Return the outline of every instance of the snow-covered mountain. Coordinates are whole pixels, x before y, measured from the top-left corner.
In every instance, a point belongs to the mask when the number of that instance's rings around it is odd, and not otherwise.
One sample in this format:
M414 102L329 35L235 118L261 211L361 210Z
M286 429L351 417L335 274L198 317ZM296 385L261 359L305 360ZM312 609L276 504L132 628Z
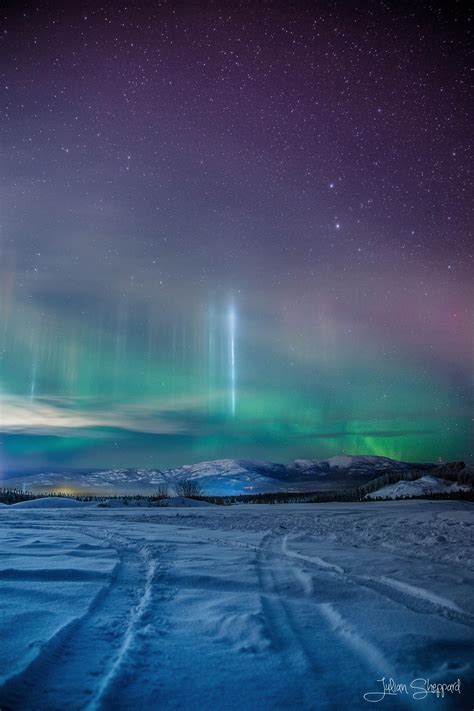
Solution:
M469 486L462 485L456 482L451 482L448 480L428 475L426 475L412 481L401 481L385 486L366 496L367 499L388 498L394 499L398 497L414 497L427 494L438 493L449 493L459 491L469 491Z
M302 459L298 459L288 465L287 468L293 471L308 474L316 474L323 475L328 474L343 473L347 475L362 474L377 472L377 476L388 471L406 471L425 467L426 465L408 463L391 459L387 457L364 455L340 455L324 460ZM428 465L430 469L432 465Z
M325 461L331 469L349 469L352 471L363 471L375 469L379 471L384 470L404 470L420 466L408 463L394 460L387 457L364 455L353 456L351 455L338 455Z
M8 479L8 486L34 491L58 491L74 493L84 492L100 494L121 493L156 493L159 488L165 486L171 489L177 482L190 479L198 482L204 492L211 494L233 494L287 491L309 491L339 488L359 485L390 471L408 471L416 469L431 469L435 465L424 465L401 462L384 457L343 455L324 460L298 459L287 465L272 462L230 459L202 462L165 470L155 469L111 469L85 472L41 473L12 478Z

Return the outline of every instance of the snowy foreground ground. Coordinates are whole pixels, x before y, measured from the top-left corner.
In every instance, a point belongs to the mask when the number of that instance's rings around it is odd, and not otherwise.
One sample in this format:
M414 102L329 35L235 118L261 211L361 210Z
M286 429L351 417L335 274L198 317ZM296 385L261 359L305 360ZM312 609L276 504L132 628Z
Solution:
M0 709L57 711L83 709L144 710L193 709L362 709L374 707L363 694L382 691L382 676L408 688L380 700L375 708L473 709L474 624L473 507L465 502L390 502L386 503L179 508L65 509L1 509L0 604ZM461 681L460 692L417 698L411 684L417 677L444 684Z

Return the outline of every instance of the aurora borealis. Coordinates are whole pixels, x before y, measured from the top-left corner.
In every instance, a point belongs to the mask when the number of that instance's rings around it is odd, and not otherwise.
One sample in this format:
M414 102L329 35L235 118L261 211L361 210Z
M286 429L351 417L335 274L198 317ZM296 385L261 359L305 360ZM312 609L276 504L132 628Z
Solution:
M299 457L324 457L342 453L379 454L412 461L473 458L472 218L469 203L469 101L466 59L467 17L456 3L399 7L388 4L242 2L154 3L19 3L11 4L3 16L2 225L0 248L0 469L48 467L170 466L223 457L257 458L284 462Z

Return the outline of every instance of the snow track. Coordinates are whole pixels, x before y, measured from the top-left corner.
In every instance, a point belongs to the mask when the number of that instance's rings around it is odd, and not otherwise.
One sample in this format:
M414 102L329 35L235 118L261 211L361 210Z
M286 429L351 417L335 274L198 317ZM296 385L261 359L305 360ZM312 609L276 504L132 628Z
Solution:
M293 570L288 577L280 564L275 566L273 559L272 551L276 541L270 534L263 538L262 544L257 553L256 560L257 571L262 593L261 600L267 623L268 633L274 648L277 652L290 652L286 664L295 665L300 669L302 664L310 671L318 666L306 644L306 639L294 617L288 597L288 588L293 584L299 585L299 581L292 575Z
M357 584L367 587L402 605L408 609L419 613L433 615L474 628L474 615L459 608L451 601L435 595L430 591L382 576L377 578L364 577L360 576L349 579Z
M0 695L1 708L17 711L30 711L33 705L36 711L63 711L64 705L60 699L68 699L68 709L93 711L103 708L113 708L113 697L120 685L129 656L139 652L140 636L147 623L147 614L151 606L155 583L161 569L159 560L162 550L157 546L139 546L124 537L103 529L90 529L86 532L89 537L106 542L118 552L119 561L108 584L102 588L91 604L86 614L62 628L47 644L38 658L18 676L5 685Z
M313 566L318 569L328 571L340 576L347 583L364 586L371 589L409 609L424 614L434 614L470 627L474 628L474 615L463 610L450 600L439 596L428 590L392 579L385 576L374 578L367 576L355 576L346 574L341 567L328 562L316 556L310 557L299 554L289 549L287 540L288 536L284 537L281 549L282 553L296 561L309 566Z
M146 546L140 547L124 538L116 535L111 535L106 531L103 537L113 545L117 545L122 554L122 561L128 560L128 570L124 564L122 579L126 580L128 585L133 577L130 573L132 562L130 558L134 559L136 573L136 561L139 560L140 575L139 592L137 602L128 609L125 631L105 673L102 673L100 680L93 697L86 707L88 711L95 711L103 707L107 699L108 704L113 703L114 692L120 691L120 683L124 667L128 657L137 648L137 640L143 631L147 621L147 614L152 606L154 586L161 568L157 556L157 547Z
M378 676L393 674L394 664L385 658L384 654L358 631L355 625L344 620L333 604L321 601L318 591L327 588L327 576L343 574L342 569L316 556L309 557L298 554L288 548L288 535L266 534L255 558L262 591L262 605L267 621L270 636L275 642L276 651L284 654L286 667L296 666L295 675L300 677L303 670L308 681L305 689L309 695L306 708L311 708L311 701L318 699L319 708L331 708L336 689L336 682L341 661L339 639L345 645L346 653L352 654L351 665L370 678L371 670ZM301 615L301 596L306 598L306 614ZM308 564L313 567L308 571ZM294 601L299 598L297 606Z

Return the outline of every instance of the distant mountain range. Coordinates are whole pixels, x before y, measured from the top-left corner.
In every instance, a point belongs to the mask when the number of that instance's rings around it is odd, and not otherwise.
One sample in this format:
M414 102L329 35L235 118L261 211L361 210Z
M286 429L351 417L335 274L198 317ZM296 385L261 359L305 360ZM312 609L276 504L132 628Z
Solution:
M429 471L435 468L434 464L407 463L385 457L340 455L324 460L298 459L287 465L270 462L227 459L192 464L166 470L152 469L125 469L87 470L26 474L10 478L4 482L5 486L39 492L59 491L73 493L110 494L153 494L165 485L170 491L177 482L188 480L196 481L206 494L224 495L286 491L310 491L346 488L360 485L389 472L406 471Z

